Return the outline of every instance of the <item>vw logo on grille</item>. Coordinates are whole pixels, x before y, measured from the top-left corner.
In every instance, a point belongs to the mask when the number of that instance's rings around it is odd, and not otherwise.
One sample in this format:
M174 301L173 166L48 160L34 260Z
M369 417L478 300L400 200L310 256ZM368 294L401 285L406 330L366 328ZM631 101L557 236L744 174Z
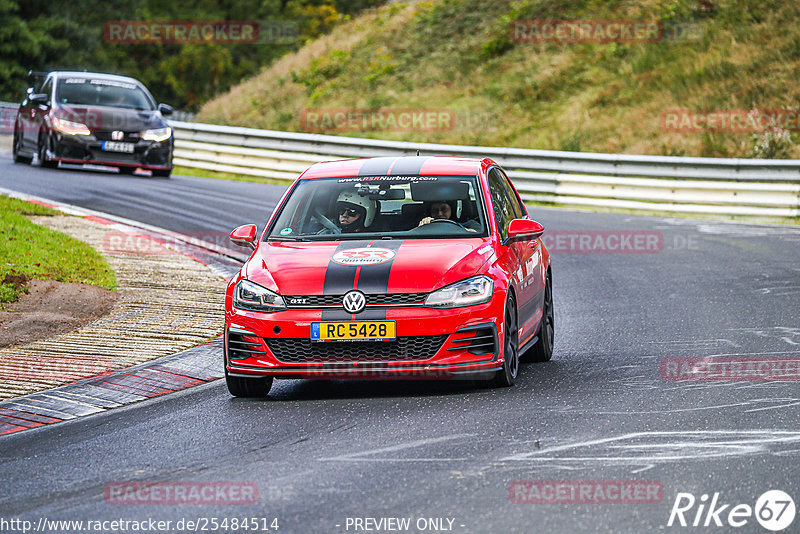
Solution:
M363 311L366 305L366 297L361 291L353 290L345 294L343 298L343 309L349 313L355 314Z
M111 139L115 141L120 141L124 138L124 133L121 131L112 131L111 135Z

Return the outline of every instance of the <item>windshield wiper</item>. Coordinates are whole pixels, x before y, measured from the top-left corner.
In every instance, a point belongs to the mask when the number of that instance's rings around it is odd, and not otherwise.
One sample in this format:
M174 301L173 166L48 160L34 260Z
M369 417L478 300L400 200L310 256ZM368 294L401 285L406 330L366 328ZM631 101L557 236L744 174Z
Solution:
M288 242L305 241L309 241L309 239L302 237L298 237L276 236L271 236L266 240L271 241Z

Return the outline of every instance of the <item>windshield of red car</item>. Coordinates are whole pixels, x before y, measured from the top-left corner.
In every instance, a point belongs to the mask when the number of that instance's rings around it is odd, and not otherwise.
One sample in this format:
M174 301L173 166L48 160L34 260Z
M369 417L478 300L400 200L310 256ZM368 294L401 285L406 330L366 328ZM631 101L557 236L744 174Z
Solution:
M370 238L437 238L482 237L488 235L485 215L477 178L473 176L360 176L301 180L293 188L266 236L267 240L324 240L333 241Z
M106 79L78 78L66 78L58 81L56 92L56 100L61 104L90 105L114 107L138 110L155 110L154 104L142 88L133 83Z

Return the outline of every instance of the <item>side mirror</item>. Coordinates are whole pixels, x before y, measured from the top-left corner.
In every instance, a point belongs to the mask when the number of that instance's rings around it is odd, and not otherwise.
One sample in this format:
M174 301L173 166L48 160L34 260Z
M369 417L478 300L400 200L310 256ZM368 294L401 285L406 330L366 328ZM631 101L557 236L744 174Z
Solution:
M49 103L49 99L48 95L43 93L37 94L31 94L30 99L31 103L38 105L46 105Z
M248 247L255 250L256 246L255 243L257 228L255 224L246 224L248 225L243 225L236 228L230 233L230 239L236 246Z
M162 115L167 116L172 115L174 110L172 107L166 104L162 103L158 105L158 110Z
M508 237L506 241L527 240L531 240L539 238L544 232L544 227L539 223L535 221L527 219L515 219L510 222L508 229Z

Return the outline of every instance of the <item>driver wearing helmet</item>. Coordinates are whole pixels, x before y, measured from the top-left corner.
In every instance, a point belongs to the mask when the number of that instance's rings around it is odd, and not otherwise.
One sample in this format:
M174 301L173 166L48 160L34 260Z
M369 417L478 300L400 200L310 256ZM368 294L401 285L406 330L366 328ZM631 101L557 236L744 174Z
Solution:
M375 201L351 191L341 192L337 199L336 206L336 223L341 229L341 233L352 233L361 232L372 224L376 214L376 206ZM329 229L324 229L319 233L331 233Z

